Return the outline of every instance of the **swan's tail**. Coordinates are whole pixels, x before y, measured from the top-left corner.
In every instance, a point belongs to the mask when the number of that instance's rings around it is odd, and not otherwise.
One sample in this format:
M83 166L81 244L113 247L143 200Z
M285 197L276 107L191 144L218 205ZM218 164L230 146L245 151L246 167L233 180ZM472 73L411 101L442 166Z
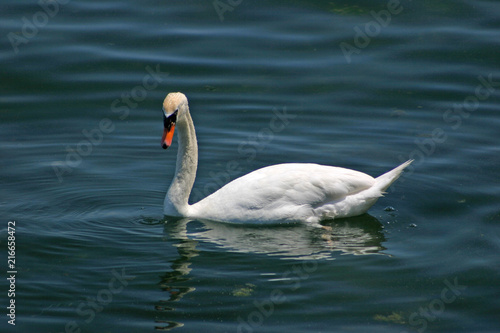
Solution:
M391 170L376 178L376 183L374 187L378 188L382 193L393 183L399 178L403 170L409 165L413 162L413 160L409 160L395 168Z

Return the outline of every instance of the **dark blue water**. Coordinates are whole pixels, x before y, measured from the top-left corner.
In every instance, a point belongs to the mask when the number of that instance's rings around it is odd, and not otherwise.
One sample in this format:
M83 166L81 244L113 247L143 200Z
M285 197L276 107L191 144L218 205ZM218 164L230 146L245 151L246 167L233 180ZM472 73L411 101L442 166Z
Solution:
M0 300L4 315L0 319L1 332L201 332L500 332L499 305L500 200L499 173L500 37L499 4L494 1L361 1L349 2L151 1L9 1L1 3L0 158L0 240L3 266ZM199 171L190 201L196 201L233 179L261 167L282 162L311 162L355 169L376 176L412 157L415 161L398 182L364 216L326 222L332 231L302 225L256 226L167 218L162 215L162 201L174 172L177 142L166 152L159 147L162 129L161 102L169 91L182 91L189 99L200 148ZM272 126L279 118L283 127ZM14 299L15 309L6 309Z

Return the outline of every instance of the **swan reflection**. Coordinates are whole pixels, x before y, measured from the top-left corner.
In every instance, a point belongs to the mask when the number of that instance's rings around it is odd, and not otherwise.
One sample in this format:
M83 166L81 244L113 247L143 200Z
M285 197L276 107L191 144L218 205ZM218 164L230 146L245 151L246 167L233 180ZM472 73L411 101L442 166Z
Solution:
M171 269L161 276L159 285L161 290L168 293L168 298L158 301L155 305L155 310L161 313L160 317L171 317L175 309L175 303L179 301L186 295L197 290L189 284L192 258L198 256L201 248L214 245L228 251L243 253L261 254L280 257L281 259L300 260L334 259L333 253L360 255L381 254L385 249L381 244L385 241L382 224L375 218L366 214L358 217L337 220L324 223L322 228L314 227L303 223L283 225L245 225L225 223L205 220L183 218L179 219L169 219L165 221L164 232L167 239L173 242L173 246L177 247L178 257L171 261ZM183 326L183 323L171 320L162 320L156 319L155 330L167 331Z
M172 245L177 248L177 251L179 256L175 259L171 261L171 270L160 276L160 280L159 285L161 290L168 293L168 299L159 300L155 305L155 310L163 314L161 316L168 316L175 310L174 303L179 301L187 294L196 290L196 288L185 285L191 278L188 276L192 269L191 266L192 258L198 256L199 251L196 249L197 241L193 240L188 237L185 223L172 223L165 227L165 232L168 238L176 242ZM168 331L185 325L177 321L167 320L159 320L158 318L155 322L155 330L164 331Z
M331 253L338 252L345 254L361 255L381 253L385 248L381 245L385 240L382 224L375 218L366 214L361 216L345 219L333 220L322 224L323 228L313 227L303 223L280 225L247 225L224 223L207 220L185 218L174 221L167 221L165 225L165 233L172 238L186 241L190 240L189 244L194 248L197 242L213 244L232 252L262 254L281 257L283 259L308 260L323 259L334 259Z

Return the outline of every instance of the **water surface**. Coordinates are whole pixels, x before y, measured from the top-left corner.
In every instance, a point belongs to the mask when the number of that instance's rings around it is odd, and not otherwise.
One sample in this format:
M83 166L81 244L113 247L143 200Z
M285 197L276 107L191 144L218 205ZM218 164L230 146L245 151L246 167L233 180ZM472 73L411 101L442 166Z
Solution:
M28 1L3 2L0 96L1 198L0 243L7 261L8 221L16 221L16 326L9 325L7 315L0 322L3 332L149 332L165 330L184 332L491 332L500 331L498 292L500 239L498 113L500 84L498 3L491 1L375 1L335 2L305 1L256 3L237 0L219 14L211 1L58 1L57 9ZM162 201L174 171L177 143L165 152L160 148L162 99L169 91L182 91L188 96L199 142L199 170L191 200L195 202L231 180L263 166L286 162L311 162L355 169L376 176L411 158L416 160L399 181L363 216L324 223L333 229L329 231L300 224L264 226L242 225L163 217ZM7 307L9 285L3 282L1 303ZM277 128L270 125L278 117L283 125Z

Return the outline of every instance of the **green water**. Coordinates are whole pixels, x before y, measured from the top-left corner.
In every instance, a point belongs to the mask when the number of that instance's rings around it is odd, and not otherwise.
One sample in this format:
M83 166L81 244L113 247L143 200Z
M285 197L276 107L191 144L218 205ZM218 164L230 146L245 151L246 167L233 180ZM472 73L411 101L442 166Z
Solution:
M1 332L230 332L500 332L499 274L500 224L499 155L500 27L497 1L371 1L337 2L301 1L284 2L216 1L7 1L2 4L0 64L0 180L0 239L3 267L0 302L5 311L0 321ZM411 157L416 162L364 216L325 222L331 231L302 225L240 225L163 217L162 201L174 172L177 142L167 151L161 150L162 119L161 102L169 91L181 91L188 96L199 143L199 167L191 202L197 201L233 179L266 165L288 162L310 162L352 168L376 177ZM15 236L15 266L8 268L9 236ZM271 125L277 114L289 115L279 130ZM8 317L10 300L15 300L15 321Z

